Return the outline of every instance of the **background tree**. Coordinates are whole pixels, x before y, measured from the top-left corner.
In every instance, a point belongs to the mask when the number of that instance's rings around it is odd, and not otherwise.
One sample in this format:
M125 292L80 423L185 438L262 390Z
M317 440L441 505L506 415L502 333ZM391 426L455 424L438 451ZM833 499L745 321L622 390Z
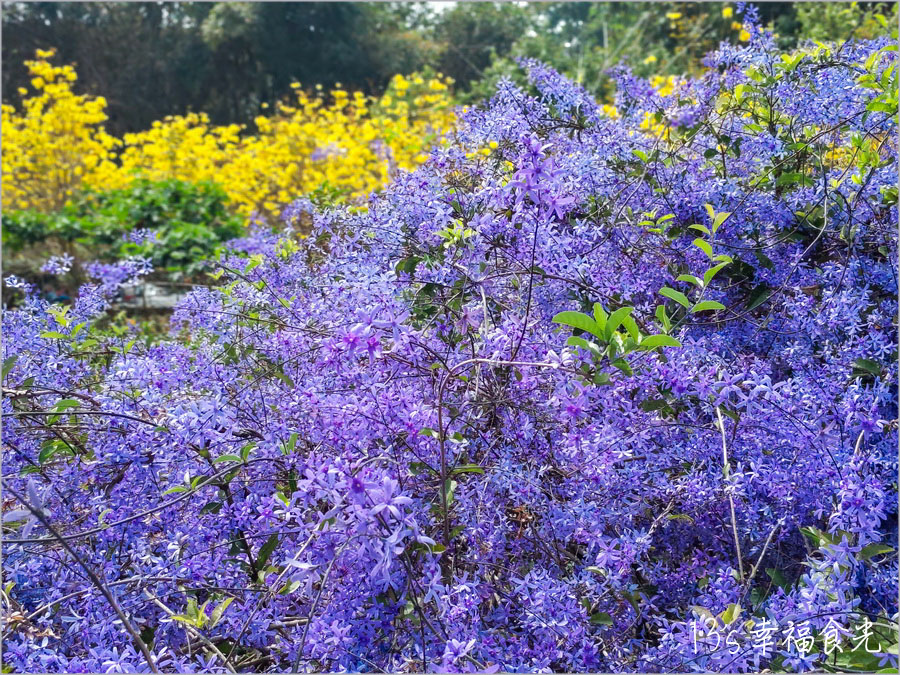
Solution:
M292 81L329 88L337 83L373 94L382 93L392 74L430 68L453 77L463 100L490 97L498 77L517 74L513 58L527 55L549 63L603 98L610 94L609 67L624 62L642 76L697 73L702 55L724 40L740 41L741 29L732 4L678 2L656 3L600 2L506 3L459 3L451 8L433 3L340 3L318 2L208 3L175 2L34 2L3 5L2 79L4 102L15 102L18 88L29 80L23 61L33 57L36 49L57 48L61 62L77 66L83 92L106 96L109 103L109 130L114 134L142 130L166 115L205 111L214 123L248 122L258 113L260 104L287 96ZM761 20L776 31L781 48L789 49L803 39L844 40L851 34L863 38L877 31L874 11L896 12L896 3L774 3L760 3Z
M214 123L245 122L258 113L260 103L287 95L291 81L328 87L339 82L349 88L375 92L382 90L394 73L414 71L424 65L429 42L422 32L411 30L414 9L397 3L58 3L14 3L3 8L3 100L10 101L29 77L23 61L33 57L36 49L58 48L61 61L77 65L83 91L105 96L109 102L109 130L115 134L141 130L168 114L205 111Z

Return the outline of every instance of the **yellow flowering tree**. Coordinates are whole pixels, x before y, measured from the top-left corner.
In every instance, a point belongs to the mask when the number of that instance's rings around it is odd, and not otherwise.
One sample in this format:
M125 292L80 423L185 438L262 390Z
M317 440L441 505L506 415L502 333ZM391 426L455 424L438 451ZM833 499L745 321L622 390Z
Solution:
M361 196L385 184L397 169L412 169L426 159L428 147L453 126L453 116L447 82L438 78L407 77L395 75L384 95L377 99L335 88L327 97L319 93L310 95L295 85L294 101L276 104L275 114L255 118L255 133L248 134L238 125L212 127L204 114L168 117L145 132L126 135L121 160L123 170L155 179L170 177L191 181L213 180L222 185L237 208L245 214L279 215L279 207L300 194L326 188L352 197Z
M321 190L356 198L383 186L397 170L410 170L425 160L429 146L438 142L452 128L454 119L447 78L395 75L382 97L375 98L337 88L326 95L320 88L310 95L295 83L293 100L276 104L273 115L256 117L253 131L241 125L213 126L204 113L171 116L153 123L150 129L117 139L104 132L105 100L73 94L71 84L76 78L74 68L49 64L52 52L39 52L37 60L26 63L35 77L33 96L24 92L21 112L4 105L3 191L7 207L45 210L59 207L79 187L107 189L123 187L138 177L152 180L213 181L223 186L233 207L246 216L278 217L281 206L299 195Z
M22 87L19 91L23 98L21 111L9 105L2 105L2 187L4 208L48 210L57 209L82 185L103 185L117 168L113 160L120 141L106 133L103 124L106 120L106 99L75 94L71 88L78 75L71 66L54 66L49 61L54 51L37 51L37 59L25 62L32 76L32 94Z

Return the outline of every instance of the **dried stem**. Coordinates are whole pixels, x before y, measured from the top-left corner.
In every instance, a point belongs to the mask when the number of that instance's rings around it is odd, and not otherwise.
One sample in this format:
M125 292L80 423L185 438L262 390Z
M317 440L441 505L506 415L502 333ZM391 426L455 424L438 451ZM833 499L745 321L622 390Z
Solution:
M740 578L742 582L745 578L738 532L736 521L736 515L733 497L726 484L726 492L729 502L732 528ZM716 405L716 412L722 439L723 463L723 472L726 482L730 475L730 468L727 449L727 440L724 422L721 412L720 407Z

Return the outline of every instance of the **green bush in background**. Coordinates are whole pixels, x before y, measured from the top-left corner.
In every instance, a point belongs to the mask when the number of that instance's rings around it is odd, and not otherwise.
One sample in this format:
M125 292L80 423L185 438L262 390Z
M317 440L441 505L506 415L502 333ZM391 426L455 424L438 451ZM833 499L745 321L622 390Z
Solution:
M7 272L33 279L49 255L70 254L76 259L75 266L64 281L67 287L77 285L85 277L77 263L95 260L114 260L133 255L145 256L153 262L156 277L174 281L189 281L201 272L207 260L223 242L241 235L244 231L241 218L228 212L225 192L214 183L195 184L173 180L158 182L138 180L126 189L103 192L87 192L79 195L59 211L48 213L32 211L12 211L4 214L2 239Z

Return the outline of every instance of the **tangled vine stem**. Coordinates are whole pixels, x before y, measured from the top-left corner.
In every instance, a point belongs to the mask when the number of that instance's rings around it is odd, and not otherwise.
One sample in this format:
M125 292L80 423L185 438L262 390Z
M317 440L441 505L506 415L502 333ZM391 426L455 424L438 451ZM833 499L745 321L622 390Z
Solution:
M149 670L142 652L80 564L91 566L164 671L321 669L330 671L471 670L610 672L750 671L786 667L796 652L754 662L743 654L695 653L688 621L693 607L717 614L734 603L755 619L777 613L782 626L830 613L852 631L867 608L896 612L896 544L890 533L896 499L896 257L896 94L884 76L898 61L884 39L785 55L758 29L749 44L721 47L702 78L677 80L671 96L619 68L616 116L559 73L533 60L521 63L537 93L504 82L492 102L459 116L459 132L415 173L402 173L363 208L297 202L285 209L287 230L254 229L224 249L216 283L193 291L174 311L172 333L149 337L107 315L122 276L147 273L137 259L108 265L66 310L26 280L5 280L23 299L3 314L4 479L56 526L52 533L10 499L3 514L5 601L4 661L17 671ZM857 84L830 61L866 64ZM737 462L755 472L747 486L737 480ZM171 617L189 620L217 650ZM62 636L38 649L44 629Z
M481 364L497 366L508 366L550 368L571 372L577 372L558 363L504 360L480 358L473 358L458 363L448 369L438 388L437 412L438 430L438 438L440 454L440 482L444 543L445 549L450 553L451 545L451 533L448 504L448 467L445 443L445 433L443 421L443 397L446 386L452 377L457 374L460 369L477 364ZM452 564L445 567L445 577L449 580L452 570L455 566L455 559Z
M59 542L85 572L90 580L105 598L130 636L135 646L143 655L150 670L155 673L159 673L155 660L146 644L107 586L83 559L63 537L59 535L46 516L41 508L36 508L5 480L2 481L3 488L16 498L51 534L55 540Z
M723 476L726 483L725 488L729 503L732 529L737 560L739 570L740 580L743 584L745 578L743 566L743 561L739 539L736 514L733 497L727 483L730 476L730 466L728 456L726 431L720 407L716 405L716 412L722 440L723 464Z

